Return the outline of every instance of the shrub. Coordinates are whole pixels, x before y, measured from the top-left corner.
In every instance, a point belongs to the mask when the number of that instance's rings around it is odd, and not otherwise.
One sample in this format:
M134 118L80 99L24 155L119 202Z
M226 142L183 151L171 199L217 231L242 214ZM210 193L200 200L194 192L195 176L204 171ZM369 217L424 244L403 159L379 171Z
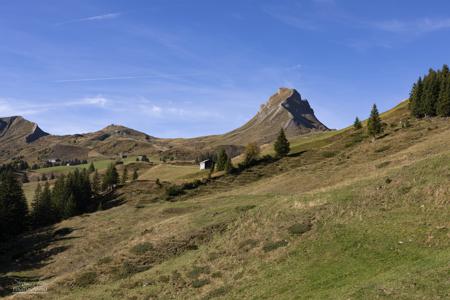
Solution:
M194 266L192 270L191 271L187 273L187 277L194 279L198 278L201 274L209 274L210 272L210 270L208 266L198 267L200 266Z
M87 272L83 273L75 279L74 285L80 287L85 287L96 283L97 279L97 274L94 272Z
M168 188L167 186L165 192L167 197L173 197L184 194L182 187L175 185L170 185Z
M130 252L137 255L142 255L154 249L153 245L152 244L148 242L144 242L136 245L130 249Z
M263 247L263 251L266 252L270 252L282 247L284 247L288 245L288 242L285 240L281 240L279 241L273 242L269 242L264 245Z
M311 230L311 224L307 223L296 223L288 228L288 230L290 234L299 235L303 234Z
M192 282L192 287L195 288L200 288L210 283L210 280L208 279L197 279L193 281Z
M326 151L322 153L322 156L326 158L330 158L335 156L338 153L334 151Z
M250 210L256 207L256 205L248 205L244 206L239 206L235 208L237 212L245 212Z

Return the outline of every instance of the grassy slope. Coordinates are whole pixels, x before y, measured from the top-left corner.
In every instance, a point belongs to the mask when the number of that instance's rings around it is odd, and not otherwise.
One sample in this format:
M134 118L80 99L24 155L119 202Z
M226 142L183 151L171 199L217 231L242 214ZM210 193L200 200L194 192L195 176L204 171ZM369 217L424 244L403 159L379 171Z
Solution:
M142 207L143 200L159 192L147 182L141 182L140 189L130 186L125 192L126 204L109 210L64 221L55 228L69 227L75 230L66 239L54 240L38 248L52 255L47 264L27 268L7 275L34 276L48 278L42 283L50 292L41 297L59 299L161 298L166 299L218 298L235 299L375 299L443 299L449 297L450 225L449 201L450 195L450 124L444 119L413 121L411 128L399 129L398 122L408 114L404 103L383 118L388 124L387 135L373 142L350 129L303 138L292 141L294 155L271 164L257 166L238 175L224 177L181 198L179 202L149 202ZM289 229L293 224L302 224L311 229L302 234L292 234ZM4 265L2 271L17 270L19 265ZM26 238L28 242L40 238L37 233ZM145 243L151 243L153 248L145 250ZM220 224L226 224L226 231L221 230Z

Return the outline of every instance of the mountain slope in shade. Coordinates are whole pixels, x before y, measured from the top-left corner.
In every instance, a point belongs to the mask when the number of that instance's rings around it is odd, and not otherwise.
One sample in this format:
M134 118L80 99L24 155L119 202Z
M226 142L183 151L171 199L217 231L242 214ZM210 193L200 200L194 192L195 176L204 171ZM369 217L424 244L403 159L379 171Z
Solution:
M296 89L280 88L278 92L272 96L266 103L262 105L259 111L251 120L241 127L231 132L224 135L224 139L231 143L241 144L253 141L264 143L273 141L282 127L288 137L296 136L316 131L325 131L329 129L317 119L312 108L307 100L302 98Z

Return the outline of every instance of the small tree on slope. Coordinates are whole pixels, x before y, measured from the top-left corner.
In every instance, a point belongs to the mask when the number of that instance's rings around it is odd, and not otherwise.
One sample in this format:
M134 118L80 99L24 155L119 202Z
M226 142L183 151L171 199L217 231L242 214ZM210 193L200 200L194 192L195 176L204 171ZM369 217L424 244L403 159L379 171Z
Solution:
M274 149L278 157L282 157L286 156L289 152L290 150L290 146L289 142L286 137L285 133L283 129L281 129L277 138L277 139L274 144Z
M383 129L380 116L377 107L375 103L372 108L370 116L368 120L367 126L369 135L373 136L374 137L379 134L383 132Z

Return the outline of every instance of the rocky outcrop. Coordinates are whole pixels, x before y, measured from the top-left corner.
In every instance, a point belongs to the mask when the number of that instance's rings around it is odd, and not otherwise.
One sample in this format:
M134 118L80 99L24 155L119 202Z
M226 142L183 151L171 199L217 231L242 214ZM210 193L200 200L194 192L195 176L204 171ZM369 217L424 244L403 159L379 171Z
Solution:
M268 101L262 105L258 112L251 120L241 127L225 135L229 142L241 144L253 141L261 143L265 143L273 141L282 127L288 136L295 136L308 133L315 131L325 131L329 129L317 119L312 108L307 100L302 98L296 89L280 88L277 93L270 97Z
M11 116L13 117L0 118L0 142L17 142L32 143L40 138L48 135L48 133L44 132L37 124L29 121L19 116Z

